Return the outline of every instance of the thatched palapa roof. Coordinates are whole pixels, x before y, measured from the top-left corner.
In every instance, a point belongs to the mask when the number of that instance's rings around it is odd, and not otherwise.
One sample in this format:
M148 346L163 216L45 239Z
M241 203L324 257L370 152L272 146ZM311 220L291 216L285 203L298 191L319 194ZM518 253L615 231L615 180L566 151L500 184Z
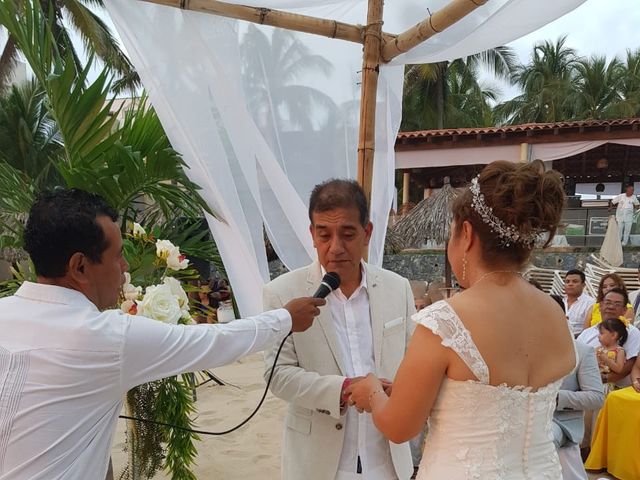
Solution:
M459 195L460 189L453 188L446 178L445 183L441 189L433 195L421 201L410 212L394 225L393 232L396 238L401 238L405 248L420 248L426 241L430 240L438 244L445 244L450 235L450 226L452 219L451 203Z

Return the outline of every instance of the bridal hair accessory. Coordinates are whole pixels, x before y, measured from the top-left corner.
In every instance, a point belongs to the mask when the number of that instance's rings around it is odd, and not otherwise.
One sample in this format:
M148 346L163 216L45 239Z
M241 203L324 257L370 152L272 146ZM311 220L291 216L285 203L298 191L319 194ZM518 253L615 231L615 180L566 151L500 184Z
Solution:
M514 224L508 225L494 214L492 208L486 204L484 194L480 191L479 176L475 176L471 181L470 190L472 194L471 206L481 218L483 222L489 226L493 232L502 239L504 246L508 247L513 243L519 243L531 248L539 240L539 236L545 230L536 230L527 234L522 234Z

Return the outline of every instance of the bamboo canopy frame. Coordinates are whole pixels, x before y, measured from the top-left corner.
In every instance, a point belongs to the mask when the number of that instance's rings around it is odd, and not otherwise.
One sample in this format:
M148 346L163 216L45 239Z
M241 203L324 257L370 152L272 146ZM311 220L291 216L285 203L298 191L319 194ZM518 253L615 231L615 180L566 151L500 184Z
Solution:
M379 67L449 27L484 4L489 0L454 0L425 19L399 35L388 34L382 31L384 0L368 0L367 26L362 26L271 9L231 4L215 0L140 0L150 3L192 11L217 15L275 27L363 44L363 58L358 155L357 180L364 190L369 204L371 199L375 145L375 125L376 101Z

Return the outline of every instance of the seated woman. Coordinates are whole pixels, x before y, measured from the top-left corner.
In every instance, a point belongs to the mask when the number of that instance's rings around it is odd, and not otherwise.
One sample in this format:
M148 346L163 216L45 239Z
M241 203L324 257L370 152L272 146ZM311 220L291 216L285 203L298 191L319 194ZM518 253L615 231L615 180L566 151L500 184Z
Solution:
M605 470L612 475L621 480L636 480L640 478L640 436L638 432L640 428L640 362L636 361L632 374L633 380L633 386L611 392L606 398L604 405L598 417L594 432L590 454L585 463L585 469L590 470L600 471Z
M587 313L585 318L584 327L585 329L598 324L602 321L602 317L600 307L605 294L613 288L619 288L626 292L627 292L626 286L622 278L618 275L614 273L604 274L599 283L596 302ZM634 318L634 312L631 304L627 304L627 309L625 313L623 321L627 324Z

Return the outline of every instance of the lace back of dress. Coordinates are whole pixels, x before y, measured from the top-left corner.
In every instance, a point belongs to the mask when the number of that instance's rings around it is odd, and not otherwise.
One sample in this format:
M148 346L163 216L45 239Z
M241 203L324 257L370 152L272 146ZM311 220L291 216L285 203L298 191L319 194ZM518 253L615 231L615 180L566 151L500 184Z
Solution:
M412 316L413 320L427 328L442 339L442 345L453 350L468 367L481 383L485 384L489 384L489 372L488 367L477 348L469 332L453 309L446 301L442 300L431 305Z

